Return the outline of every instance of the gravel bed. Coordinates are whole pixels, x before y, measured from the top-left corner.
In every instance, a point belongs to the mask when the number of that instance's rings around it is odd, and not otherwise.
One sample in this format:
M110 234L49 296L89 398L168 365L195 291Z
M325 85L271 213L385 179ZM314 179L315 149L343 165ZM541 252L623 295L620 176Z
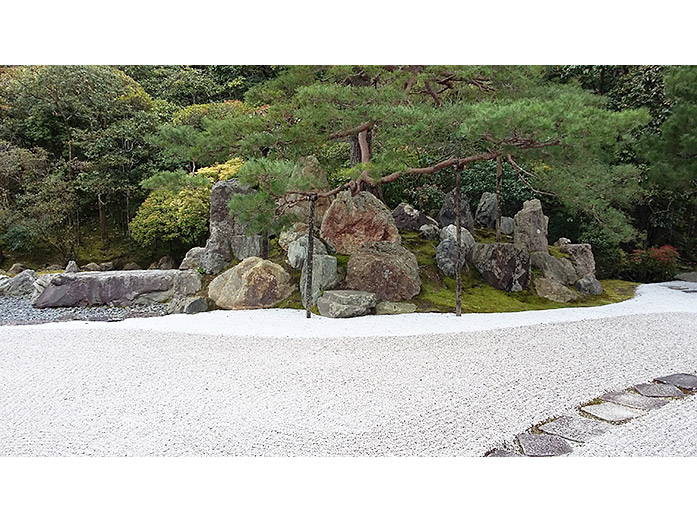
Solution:
M571 409L602 394L663 375L697 368L697 313L662 313L625 316L470 332L408 336L294 339L238 337L232 324L228 335L161 332L74 324L80 328L8 327L0 333L0 455L193 456L480 456L537 423ZM667 452L682 452L678 446Z
M103 321L107 322L120 321L130 318L141 318L167 315L166 304L139 305L124 307L101 306L85 307L49 308L39 309L32 307L29 298L21 297L6 297L0 296L0 326L27 325L78 320L89 321Z
M606 433L593 439L574 450L573 456L606 456L610 457L631 456L656 456L665 457L674 456L697 457L697 396L692 396L687 398L673 401L669 404L621 426L614 427Z

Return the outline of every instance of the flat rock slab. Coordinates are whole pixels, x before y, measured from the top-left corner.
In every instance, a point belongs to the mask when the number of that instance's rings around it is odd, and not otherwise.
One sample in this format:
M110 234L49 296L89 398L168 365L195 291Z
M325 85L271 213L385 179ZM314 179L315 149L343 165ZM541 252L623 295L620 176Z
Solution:
M689 374L682 373L678 373L658 378L655 380L661 383L668 384L688 390L697 390L697 376Z
M604 403L590 405L581 407L582 411L592 415L605 421L614 422L619 422L628 420L645 414L645 411L634 410L617 404L604 402Z
M648 397L633 393L627 392L610 392L601 396L600 399L620 405L646 410L656 409L667 404L668 400L658 398Z
M683 392L673 385L664 383L646 383L634 385L634 387L641 395L649 397L680 397L685 396Z
M607 424L586 418L563 416L559 418L539 426L539 429L546 433L559 436L565 439L581 443L587 442L588 440L605 432L611 427Z
M556 435L542 434L519 434L518 439L525 455L536 457L548 457L561 455L571 453L572 449L566 440Z
M515 452L511 452L506 450L500 449L496 449L496 450L487 455L486 457L524 457L520 454Z
M681 273L676 275L674 279L679 280L691 282L697 282L697 272L690 272L688 273Z

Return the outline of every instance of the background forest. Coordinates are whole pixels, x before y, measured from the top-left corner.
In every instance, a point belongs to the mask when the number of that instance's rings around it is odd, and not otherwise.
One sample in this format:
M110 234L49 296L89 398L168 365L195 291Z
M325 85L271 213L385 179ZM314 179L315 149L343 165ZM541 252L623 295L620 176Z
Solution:
M391 209L405 201L433 216L455 183L453 169L428 169L451 157L484 154L493 150L511 160L503 163L502 213L513 216L527 198L539 198L550 220L550 240L563 236L593 245L599 277L649 281L666 277L666 263L673 263L676 248L682 265L694 267L697 219L697 67L637 66L0 66L0 269L18 261L36 267L54 263L114 261L117 266L133 260L146 267L165 253L180 260L187 249L206 241L210 190L214 182L236 176L260 188L254 201L236 202L255 230L276 233L283 224L274 220L275 195L285 193L301 159L314 154L334 188L352 180L380 196ZM463 174L463 191L475 207L482 192L496 189L496 161L485 159L467 166ZM411 169L409 174L381 184L376 180ZM363 147L350 130L365 126Z

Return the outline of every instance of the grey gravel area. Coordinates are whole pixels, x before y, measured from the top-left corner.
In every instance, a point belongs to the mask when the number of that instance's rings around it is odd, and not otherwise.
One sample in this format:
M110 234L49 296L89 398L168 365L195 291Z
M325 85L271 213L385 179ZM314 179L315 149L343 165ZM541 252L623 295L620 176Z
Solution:
M0 326L17 325L26 325L77 320L90 321L119 321L130 318L161 316L167 314L166 304L160 304L140 305L125 307L97 306L89 307L49 308L39 309L32 307L29 299L24 297L0 297Z
M584 445L574 449L572 456L647 456L670 457L674 456L697 457L697 396L691 396L684 399L676 400L659 409L652 411L647 415L620 426L614 427L606 433L591 440Z
M0 334L0 455L126 455L130 456L229 455L480 456L542 421L571 410L602 393L626 389L629 384L697 368L697 313L668 313L606 318L474 332L393 337L279 339L97 328L7 327ZM695 404L678 401L659 410L689 408ZM683 446L666 447L665 451L683 455ZM604 437L625 426L612 428ZM627 424L645 423L640 418Z

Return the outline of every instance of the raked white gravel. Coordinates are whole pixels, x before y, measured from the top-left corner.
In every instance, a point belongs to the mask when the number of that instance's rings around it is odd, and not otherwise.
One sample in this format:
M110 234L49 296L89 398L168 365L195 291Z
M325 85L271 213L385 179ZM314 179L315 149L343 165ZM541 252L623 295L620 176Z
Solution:
M370 455L478 456L544 419L564 412L603 393L666 374L697 371L697 294L673 290L670 286L697 289L697 284L677 283L641 286L635 299L611 306L518 313L464 315L428 314L334 320L316 317L306 321L301 311L234 311L130 320L111 324L83 322L0 328L0 455L97 455L102 456L197 455Z

